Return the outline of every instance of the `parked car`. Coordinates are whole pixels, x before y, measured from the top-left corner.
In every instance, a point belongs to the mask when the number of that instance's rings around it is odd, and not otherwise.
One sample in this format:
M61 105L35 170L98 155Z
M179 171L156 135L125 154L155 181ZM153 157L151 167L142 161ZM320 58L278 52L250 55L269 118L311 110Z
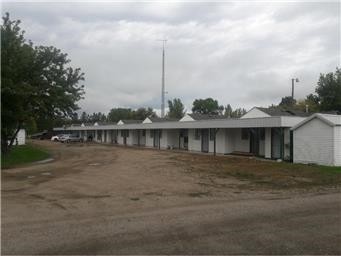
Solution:
M58 134L56 135L51 137L51 141L55 141L56 142L61 140L59 139L65 135L67 134Z
M67 134L69 135L64 135L59 138L59 141L63 143L66 142L64 143L77 142L83 142L83 139L78 136L79 135Z
M33 139L38 139L42 140L46 139L50 139L52 135L52 133L45 130L42 132L36 133L31 135L30 138Z

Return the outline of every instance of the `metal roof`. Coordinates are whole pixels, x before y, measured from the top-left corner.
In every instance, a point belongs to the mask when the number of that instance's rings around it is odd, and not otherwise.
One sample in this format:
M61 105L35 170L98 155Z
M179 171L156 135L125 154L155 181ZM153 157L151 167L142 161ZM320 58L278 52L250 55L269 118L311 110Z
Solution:
M189 113L191 114L186 114L191 117L195 120L204 120L221 119L227 119L227 117L220 115L203 114L195 113Z
M301 116L306 117L311 115L312 114L308 113L302 111L290 109L281 108L275 107L277 108L271 108L255 107L258 109L271 116Z
M194 129L217 128L246 128L269 127L291 127L303 120L303 118L297 117L291 117L287 116L285 117L264 117L260 118L234 119L233 118L223 119L203 120L182 122L168 121L149 123L132 124L112 125L93 126L83 127L67 127L66 130L110 130L133 129ZM64 128L54 128L54 130L64 130Z
M148 117L153 123L158 122L176 122L180 120L178 119L170 118L164 117L166 118L152 117Z
M320 119L322 121L330 126L341 126L341 115L334 115L328 114L316 113L311 116L305 119L297 124L291 128L291 130L295 130L312 120L316 118Z
M142 120L120 120L125 124L134 124L141 123L144 121Z

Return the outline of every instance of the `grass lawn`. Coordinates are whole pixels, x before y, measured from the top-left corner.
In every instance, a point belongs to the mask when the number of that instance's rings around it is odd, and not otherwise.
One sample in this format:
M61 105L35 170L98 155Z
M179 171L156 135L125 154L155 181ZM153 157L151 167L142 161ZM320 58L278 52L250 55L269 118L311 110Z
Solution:
M191 155L183 154L172 158L180 163L186 163L185 166L188 171L199 172L208 175L215 175L223 178L224 177L232 176L242 180L250 181L253 184L262 186L266 186L277 189L286 188L306 188L314 186L341 186L341 167L334 167L314 165L295 164L284 162L264 161L252 158L230 157L217 157L198 155Z
M1 167L7 169L5 168L9 168L22 164L29 163L46 159L46 158L50 157L49 153L43 150L32 145L27 144L29 145L14 146L9 153L6 154L1 156Z

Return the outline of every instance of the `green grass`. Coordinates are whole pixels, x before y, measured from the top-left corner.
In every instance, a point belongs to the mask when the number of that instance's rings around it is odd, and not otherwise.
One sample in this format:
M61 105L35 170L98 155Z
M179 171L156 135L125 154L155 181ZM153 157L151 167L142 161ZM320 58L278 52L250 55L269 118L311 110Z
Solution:
M33 162L43 160L49 157L50 157L49 153L43 150L32 145L23 145L21 146L14 146L11 150L11 151L6 154L1 156L1 167L5 169L13 167L19 165Z

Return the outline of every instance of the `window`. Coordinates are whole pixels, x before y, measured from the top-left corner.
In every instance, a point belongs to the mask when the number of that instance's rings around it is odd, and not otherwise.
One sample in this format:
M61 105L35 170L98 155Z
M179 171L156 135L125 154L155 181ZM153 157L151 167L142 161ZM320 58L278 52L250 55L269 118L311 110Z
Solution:
M186 129L181 129L180 132L180 137L188 137L188 130Z
M146 130L142 130L142 136L146 136Z
M210 139L212 141L214 141L215 135L215 131L216 133L215 129L209 129Z
M242 128L241 137L242 140L248 140L249 138L249 129L247 128Z
M121 137L129 137L129 130L121 130Z
M159 138L162 138L162 130L159 130Z
M265 140L265 128L260 128L260 140Z
M201 130L199 129L195 129L195 138L193 139L198 140L200 140L200 134Z

